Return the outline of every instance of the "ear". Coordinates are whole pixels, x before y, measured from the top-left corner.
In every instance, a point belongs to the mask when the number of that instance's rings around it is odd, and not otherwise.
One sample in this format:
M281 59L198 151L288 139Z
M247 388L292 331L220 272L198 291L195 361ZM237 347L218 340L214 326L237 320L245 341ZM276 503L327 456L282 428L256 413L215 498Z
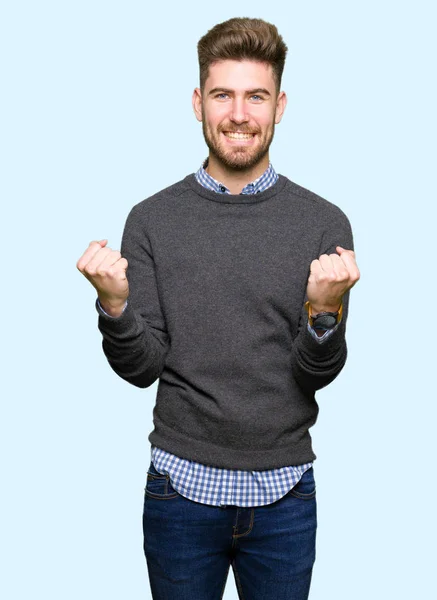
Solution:
M196 117L198 121L202 122L202 98L201 91L199 88L195 88L193 93L192 100L193 109Z
M279 93L276 103L275 119L275 123L278 124L281 120L287 104L287 98L286 94L283 91Z

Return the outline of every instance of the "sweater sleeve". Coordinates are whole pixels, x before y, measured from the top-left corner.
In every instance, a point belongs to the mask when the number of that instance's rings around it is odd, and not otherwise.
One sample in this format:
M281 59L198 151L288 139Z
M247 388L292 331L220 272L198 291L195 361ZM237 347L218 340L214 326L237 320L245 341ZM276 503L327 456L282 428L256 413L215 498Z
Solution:
M161 375L170 346L169 338L159 299L152 248L147 235L144 216L136 205L131 210L127 218L123 233L120 252L128 260L127 276L129 287L128 301L122 314L116 318L111 317L104 312L97 299L95 305L98 315L98 327L103 337L102 348L110 366L121 378L138 387L145 388L153 384Z
M307 393L313 394L333 381L344 367L347 356L347 347L345 335L349 304L350 290L343 295L343 313L341 321L329 337L320 343L310 334L308 326L308 317L304 304L308 299L305 293L299 325L298 332L293 344L291 365L294 378ZM353 237L349 221L344 213L337 208L335 216L331 217L322 239L319 255L313 258L318 259L320 255L336 253L336 245L341 246L346 249L354 250ZM308 278L310 273L310 269L308 265Z

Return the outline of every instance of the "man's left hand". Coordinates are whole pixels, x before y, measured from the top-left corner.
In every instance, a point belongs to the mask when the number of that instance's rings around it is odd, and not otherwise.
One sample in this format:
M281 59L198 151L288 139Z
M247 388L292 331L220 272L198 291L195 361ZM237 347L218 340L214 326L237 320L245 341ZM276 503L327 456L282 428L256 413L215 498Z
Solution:
M310 268L310 274L307 287L307 296L311 306L311 314L316 314L323 311L336 312L339 308L341 304L343 295L354 286L360 277L360 272L356 263L354 251L337 246L336 249L339 254L323 254L317 259L312 261Z

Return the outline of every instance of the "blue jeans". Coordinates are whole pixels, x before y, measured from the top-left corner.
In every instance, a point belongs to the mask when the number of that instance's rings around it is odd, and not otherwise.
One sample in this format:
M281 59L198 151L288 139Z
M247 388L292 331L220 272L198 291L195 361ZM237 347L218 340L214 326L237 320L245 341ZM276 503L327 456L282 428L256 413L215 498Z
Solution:
M306 471L295 487L273 504L254 507L240 507L233 505L222 507L198 503L184 497L173 488L168 477L158 473L151 462L147 476L144 499L143 522L144 548L153 600L220 600L223 595L230 566L232 567L240 600L307 600L316 552L316 532L317 524L316 493L313 467Z

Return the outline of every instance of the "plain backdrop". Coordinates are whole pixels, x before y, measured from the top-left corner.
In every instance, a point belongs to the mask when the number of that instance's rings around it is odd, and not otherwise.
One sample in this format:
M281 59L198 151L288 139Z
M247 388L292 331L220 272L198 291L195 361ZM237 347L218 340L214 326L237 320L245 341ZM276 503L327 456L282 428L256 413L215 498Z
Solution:
M191 106L191 93L198 84L197 40L217 23L235 16L260 17L276 24L289 49L282 85L289 103L271 148L271 161L278 172L338 205L351 219L361 279L352 291L348 327L349 361L338 379L318 393L319 419L311 431L315 451L319 529L310 600L427 599L435 595L435 421L436 417L434 316L436 292L435 262L436 144L435 12L433 2L376 1L278 2L241 1L160 3L130 0L19 1L2 4L0 16L1 104L1 352L1 562L0 595L7 600L27 599L136 600L151 598L142 542L141 518L157 382L143 391L128 384L113 373L104 357L94 304L96 292L75 266L91 240L107 238L109 247L119 248L124 222L132 206L197 169L208 152ZM224 600L238 599L231 570Z

